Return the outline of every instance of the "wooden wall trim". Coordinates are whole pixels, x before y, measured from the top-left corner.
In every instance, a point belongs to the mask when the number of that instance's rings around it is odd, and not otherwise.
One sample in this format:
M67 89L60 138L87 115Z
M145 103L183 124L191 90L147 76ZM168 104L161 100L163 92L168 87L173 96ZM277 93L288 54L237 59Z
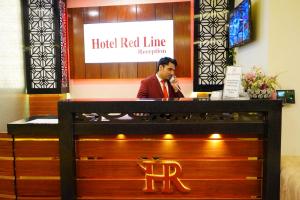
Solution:
M110 6L123 5L142 4L165 3L184 2L192 2L192 0L100 0L102 1L96 0L67 0L67 8L89 7L100 6Z
M30 116L35 116L50 115L57 116L57 104L59 100L62 100L66 98L66 94L33 94L29 95L29 108Z
M13 140L12 136L7 134L8 133L1 133L0 131L0 199L14 199L16 198L15 193L15 176L14 165L13 144Z
M90 23L121 22L129 22L145 20L174 20L174 56L177 60L178 64L176 76L179 77L191 77L191 48L192 44L191 37L191 3L187 1L185 2L146 4L137 4L113 6L94 7L84 8L76 8L68 9L69 28L70 48L70 63L71 79L129 79L144 78L155 73L157 62L152 62L140 63L136 62L130 63L99 63L91 64L85 63L84 58L83 24ZM91 11L95 12L93 16L91 16L87 13ZM136 12L132 12L132 10L136 10Z

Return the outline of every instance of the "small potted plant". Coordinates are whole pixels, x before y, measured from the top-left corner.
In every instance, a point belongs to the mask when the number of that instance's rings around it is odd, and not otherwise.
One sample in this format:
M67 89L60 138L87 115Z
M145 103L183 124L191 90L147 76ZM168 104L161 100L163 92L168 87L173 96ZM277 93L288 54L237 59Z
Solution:
M261 69L262 68L257 67L253 67L251 71L242 75L242 84L245 90L248 94L250 98L264 98L268 99L271 98L273 91L274 93L277 87L278 87L277 76L269 76L265 75Z

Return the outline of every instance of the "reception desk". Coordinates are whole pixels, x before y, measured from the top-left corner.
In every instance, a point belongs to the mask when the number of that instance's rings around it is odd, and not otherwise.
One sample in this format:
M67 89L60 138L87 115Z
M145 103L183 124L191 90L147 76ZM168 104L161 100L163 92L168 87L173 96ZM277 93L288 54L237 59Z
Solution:
M65 200L76 199L252 199L279 200L280 169L281 119L281 101L269 100L235 101L200 101L196 99L183 99L170 101L129 99L121 100L70 100L59 102L59 124L38 124L21 121L8 124L8 133L12 135L13 154L14 160L14 190L19 199L61 199Z

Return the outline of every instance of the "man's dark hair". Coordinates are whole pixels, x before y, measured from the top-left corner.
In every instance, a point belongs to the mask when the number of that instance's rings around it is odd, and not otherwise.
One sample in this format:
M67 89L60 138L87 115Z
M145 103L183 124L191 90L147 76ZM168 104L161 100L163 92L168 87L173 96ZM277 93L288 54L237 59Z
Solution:
M157 67L156 71L157 69L157 73L159 70L159 66L162 65L164 66L169 64L170 63L174 64L175 68L177 66L177 62L176 59L173 59L169 57L165 57L161 58L158 62Z

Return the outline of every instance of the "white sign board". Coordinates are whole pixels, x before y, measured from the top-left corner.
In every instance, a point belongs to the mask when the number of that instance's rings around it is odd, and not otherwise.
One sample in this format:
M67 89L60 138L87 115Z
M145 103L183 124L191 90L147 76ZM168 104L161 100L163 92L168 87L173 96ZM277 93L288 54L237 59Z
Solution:
M149 21L131 22L111 23L89 24L84 24L84 37L85 59L85 63L105 63L128 62L157 62L162 57L167 56L173 58L174 53L173 46L173 20L163 20L159 21Z
M239 98L239 94L241 83L241 78L242 74L241 67L235 66L227 66L226 72L226 76L224 82L224 86L223 97L224 99L229 98Z

